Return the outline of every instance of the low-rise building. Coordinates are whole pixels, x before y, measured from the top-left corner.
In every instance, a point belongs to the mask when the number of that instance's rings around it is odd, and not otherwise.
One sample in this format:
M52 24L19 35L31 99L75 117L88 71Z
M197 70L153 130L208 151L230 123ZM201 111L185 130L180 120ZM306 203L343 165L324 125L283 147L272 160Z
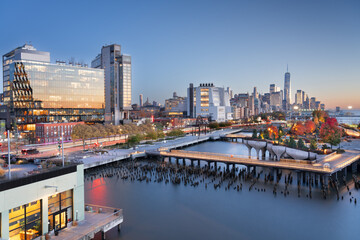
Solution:
M65 142L71 140L71 134L74 127L78 124L84 124L84 122L68 122L64 123L37 123L35 129L36 143L46 143L57 142L62 135Z
M20 178L8 179L2 179L0 182L0 203L1 225L1 239L32 239L50 232L54 230L59 231L67 227L67 225L75 220L80 221L84 220L84 166L82 165L71 165L60 168L47 169L42 172Z

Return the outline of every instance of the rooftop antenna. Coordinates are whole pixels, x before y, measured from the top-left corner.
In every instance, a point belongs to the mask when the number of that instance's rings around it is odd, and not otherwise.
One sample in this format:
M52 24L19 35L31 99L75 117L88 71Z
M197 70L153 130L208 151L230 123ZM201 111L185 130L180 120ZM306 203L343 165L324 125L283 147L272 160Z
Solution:
M288 71L288 63L287 65L287 73Z

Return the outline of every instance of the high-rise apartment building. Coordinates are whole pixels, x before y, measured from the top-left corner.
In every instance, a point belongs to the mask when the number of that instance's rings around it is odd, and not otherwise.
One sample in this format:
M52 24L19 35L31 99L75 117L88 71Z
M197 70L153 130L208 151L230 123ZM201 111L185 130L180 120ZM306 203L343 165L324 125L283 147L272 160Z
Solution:
M89 121L103 121L104 113L104 70L88 68L86 65L74 63L68 64L64 62L57 61L56 64L50 63L50 53L38 51L32 46L26 44L11 51L3 56L3 68L4 104L8 106L13 123L17 125L19 130L35 131L35 124L44 122Z
M295 104L300 105L298 106L302 106L304 97L304 95L303 97L304 91L300 90L297 90L296 94L295 95Z
M121 46L116 44L103 46L99 55L91 62L91 67L104 69L105 75L105 122L117 125L123 122L123 120L129 118L129 111L131 108L131 88L132 84L131 67L131 56L121 54Z
M284 84L284 97L285 105L286 109L284 110L288 110L291 103L291 90L290 73L289 74L288 69L287 67L287 72L285 73Z

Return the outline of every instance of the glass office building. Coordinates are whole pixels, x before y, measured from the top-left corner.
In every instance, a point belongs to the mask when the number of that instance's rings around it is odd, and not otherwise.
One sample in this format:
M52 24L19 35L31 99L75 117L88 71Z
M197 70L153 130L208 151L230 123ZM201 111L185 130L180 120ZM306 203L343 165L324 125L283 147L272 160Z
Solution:
M47 58L43 61L36 59L38 51L32 50L33 55L25 60L23 56L16 57L16 53L3 59L4 73L4 104L8 105L14 119L20 130L35 130L35 123L45 122L84 121L104 121L104 115L105 100L104 91L104 70L91 68L78 64L65 64L64 62L50 63Z
M121 46L117 44L111 44L113 45L103 46L100 54L91 62L91 67L94 68L104 69L105 77L105 122L117 125L124 122L124 120L129 119L129 110L131 110L131 87L132 83L131 68L131 56L121 54Z

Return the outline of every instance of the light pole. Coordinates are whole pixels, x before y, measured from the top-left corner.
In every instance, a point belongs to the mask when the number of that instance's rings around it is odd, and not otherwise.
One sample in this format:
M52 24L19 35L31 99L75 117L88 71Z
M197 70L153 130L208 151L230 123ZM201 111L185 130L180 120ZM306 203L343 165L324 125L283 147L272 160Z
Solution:
M61 126L61 140L62 154L62 165L64 168L64 152L63 137L64 135L63 130L63 126Z
M10 151L10 130L7 130L8 144L8 169L9 173L8 176L9 174L9 179L11 179L11 166Z

